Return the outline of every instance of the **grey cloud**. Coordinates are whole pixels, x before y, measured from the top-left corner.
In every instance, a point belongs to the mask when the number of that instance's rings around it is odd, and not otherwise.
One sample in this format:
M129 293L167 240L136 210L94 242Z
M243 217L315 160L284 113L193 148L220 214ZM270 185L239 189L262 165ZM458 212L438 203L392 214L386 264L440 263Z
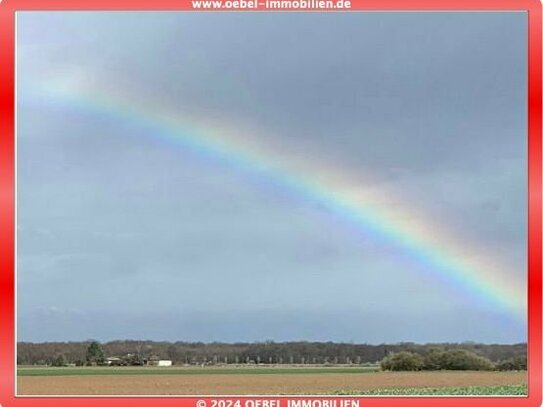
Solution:
M520 341L526 335L520 324L513 323L445 284L384 241L357 228L315 203L269 180L180 146L174 148L149 135L157 130L114 117L57 104L37 87L51 78L125 87L144 98L165 100L170 106L261 129L263 137L271 137L290 152L368 176L371 183L392 189L432 219L441 220L453 232L501 253L517 280L525 279L526 131L526 14L522 13L220 13L126 13L20 13L18 23L18 239L20 339L41 340L63 339L76 326L82 338L150 337L150 332L162 332L170 339L219 340L287 339L354 340L358 341L441 340ZM204 292L210 295L194 309ZM226 304L229 313L216 312ZM322 319L336 322L322 326Z

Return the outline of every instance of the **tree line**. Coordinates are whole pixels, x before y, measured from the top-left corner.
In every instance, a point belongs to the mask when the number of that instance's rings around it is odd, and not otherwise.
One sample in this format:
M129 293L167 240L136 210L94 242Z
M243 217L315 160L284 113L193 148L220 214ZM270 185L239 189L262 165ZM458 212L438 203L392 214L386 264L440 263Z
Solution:
M245 363L260 364L377 364L390 355L402 352L409 352L423 357L437 350L444 351L464 350L485 358L495 364L513 360L519 357L526 357L527 348L526 343L512 344L451 343L427 344L406 343L388 344L363 344L324 342L310 342L304 341L290 342L222 343L146 341L126 340L117 340L100 344L104 357L132 354L143 358L155 357L172 360L174 364L241 364ZM55 361L61 360L66 363L83 364L87 361L89 345L97 341L90 340L78 342L45 342L41 343L19 342L17 346L17 365L53 365Z
M401 371L440 370L482 370L486 371L491 370L527 370L527 359L526 355L518 355L495 362L486 357L471 351L459 348L455 349L432 348L423 354L406 351L388 354L380 363L382 370Z

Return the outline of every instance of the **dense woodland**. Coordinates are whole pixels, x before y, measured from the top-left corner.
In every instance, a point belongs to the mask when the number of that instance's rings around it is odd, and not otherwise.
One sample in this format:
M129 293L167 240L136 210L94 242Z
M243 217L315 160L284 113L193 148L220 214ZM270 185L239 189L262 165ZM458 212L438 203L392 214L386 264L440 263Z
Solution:
M275 342L271 341L252 343L155 342L151 341L117 340L101 344L105 356L122 356L128 354L136 354L146 358L153 357L172 360L177 365L188 364L251 363L278 364L359 364L380 362L388 355L405 351L425 355L432 351L461 349L473 352L494 362L498 362L520 357L526 358L527 346L523 343L509 345L497 344L457 343L421 344L410 343L384 344L377 345L327 342ZM81 342L51 342L39 343L19 342L17 348L17 365L50 365L60 357L68 363L80 363L86 360L88 347L92 340Z

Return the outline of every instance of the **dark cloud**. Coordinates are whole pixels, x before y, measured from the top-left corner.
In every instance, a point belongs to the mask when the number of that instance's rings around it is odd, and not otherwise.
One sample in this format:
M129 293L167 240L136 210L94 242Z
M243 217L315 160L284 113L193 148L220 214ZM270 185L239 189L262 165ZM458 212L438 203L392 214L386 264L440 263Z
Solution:
M291 154L336 166L400 195L407 202L454 233L502 255L511 275L521 282L525 280L526 185L526 13L19 13L18 18L18 253L19 335L22 340L64 339L71 326L86 327L78 338L155 338L148 332L163 332L168 339L221 340L303 339L368 341L439 340L521 341L525 334L520 324L512 324L474 299L421 272L420 266L382 241L335 216L320 205L268 180L180 146L173 147L150 136L154 130L119 118L60 105L37 90L45 81L93 83L129 89L135 94L213 119L253 126Z

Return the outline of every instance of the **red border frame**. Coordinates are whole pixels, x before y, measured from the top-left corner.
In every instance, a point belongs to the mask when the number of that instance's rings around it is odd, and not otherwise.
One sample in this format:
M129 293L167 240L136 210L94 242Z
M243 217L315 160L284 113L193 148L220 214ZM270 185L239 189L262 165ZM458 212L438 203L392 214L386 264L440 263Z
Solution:
M15 368L14 317L15 306L14 251L14 110L14 33L15 11L27 10L192 10L190 0L116 0L114 4L106 0L0 0L0 311L0 404L8 407L17 406L24 407L33 405L57 407L66 407L74 404L91 407L98 403L110 406L136 407L151 403L157 406L195 407L196 397L77 397L14 397ZM477 406L541 406L542 402L542 139L542 59L541 3L537 0L352 0L352 10L398 10L469 11L514 10L528 12L528 228L528 352L529 360L528 379L529 397L512 398L508 397L361 397L360 405L377 407L393 405L430 407L435 405L452 406L461 403L466 407ZM281 397L281 407L285 407L287 398ZM277 399L280 397L258 397L258 399ZM254 397L241 397L240 400L255 399ZM315 397L300 397L307 400Z

